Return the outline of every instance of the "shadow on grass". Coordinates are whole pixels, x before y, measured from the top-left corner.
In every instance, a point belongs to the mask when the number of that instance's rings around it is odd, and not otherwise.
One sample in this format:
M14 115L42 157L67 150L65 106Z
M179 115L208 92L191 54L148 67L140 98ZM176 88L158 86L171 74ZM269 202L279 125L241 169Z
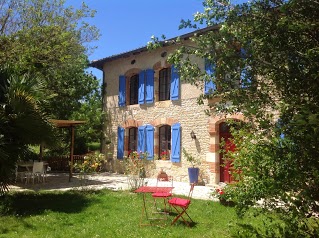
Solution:
M88 206L96 201L92 197L88 196L90 192L91 193L99 193L99 191L83 191L72 190L65 192L34 192L30 191L26 192L19 192L6 195L0 198L0 215L17 215L21 216L38 215L43 213L48 210L50 211L66 213L79 213Z
M189 226L189 227L193 228L191 227L196 227L196 226L198 223L194 221L192 221L188 218L186 214L183 214L184 219L188 222ZM185 222L181 216L173 225L178 226L183 226L188 227L188 226ZM170 218L171 216L171 221L173 221L178 214L178 213L174 211L170 211L169 214Z

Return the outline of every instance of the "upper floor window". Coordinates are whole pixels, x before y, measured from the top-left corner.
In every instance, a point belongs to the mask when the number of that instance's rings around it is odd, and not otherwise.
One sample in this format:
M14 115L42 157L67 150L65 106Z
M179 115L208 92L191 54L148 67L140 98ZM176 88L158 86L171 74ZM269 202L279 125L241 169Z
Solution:
M136 151L137 149L137 128L135 127L131 127L133 128L129 128L128 143L128 148L129 146L128 150L131 151Z
M205 79L204 92L206 95L211 94L216 90L216 86L214 82L213 82L211 78L215 73L215 64L211 63L209 60L205 59L205 66L206 76L207 78Z
M165 68L159 71L159 101L168 100L170 99L170 95L171 77L171 69L169 68Z
M130 78L126 78L125 75L119 75L119 86L118 103L119 107L123 107L127 105L138 104L149 104L154 103L154 69L147 69L145 70L141 70L138 75L134 75ZM178 73L175 67L172 64L172 67L163 69L159 72L159 101L168 100L180 100L180 82ZM127 84L127 80L129 80L129 84Z
M139 79L138 75L133 75L130 79L130 105L137 104L138 104L138 89Z

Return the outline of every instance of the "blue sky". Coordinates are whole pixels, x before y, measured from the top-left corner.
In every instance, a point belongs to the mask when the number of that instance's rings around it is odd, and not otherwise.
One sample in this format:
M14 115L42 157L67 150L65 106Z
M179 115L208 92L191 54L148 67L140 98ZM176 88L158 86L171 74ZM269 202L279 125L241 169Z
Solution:
M100 31L101 36L98 41L91 43L98 47L89 57L90 61L107 57L116 54L132 50L146 45L152 35L159 37L164 34L168 39L191 31L190 29L184 30L177 30L181 19L193 19L194 13L203 11L202 0L160 0L156 1L152 0L84 0L91 9L95 9L97 12L94 18L89 21L89 23L96 26ZM91 68L89 70L100 79L102 78L102 71ZM78 0L67 0L68 4L78 7L82 1ZM232 0L237 3L245 0Z

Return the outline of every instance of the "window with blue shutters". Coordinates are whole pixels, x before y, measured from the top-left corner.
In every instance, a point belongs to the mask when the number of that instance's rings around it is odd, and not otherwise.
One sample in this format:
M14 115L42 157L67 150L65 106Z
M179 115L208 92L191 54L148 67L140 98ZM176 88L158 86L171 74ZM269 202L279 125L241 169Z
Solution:
M130 152L138 150L137 149L137 127L133 127L128 129L128 147L129 153L127 154L130 154Z
M148 160L152 160L154 157L154 127L151 125L147 125L145 129L145 142L146 140L145 150L147 153L147 158Z
M173 66L169 68L165 68L159 71L159 101L170 100L177 100L179 99L180 83L179 76L176 68L172 65Z
M142 126L138 127L138 143L137 149L138 153L143 152L141 153L147 152L148 156L147 154L148 158L146 159L152 160L154 156L154 127L151 125L145 125L147 126Z
M145 126L142 126L138 127L138 144L137 149L138 153L143 152L145 152Z
M130 79L130 105L138 104L138 99L139 83L139 76L137 75L133 75Z
M124 155L124 132L125 132L124 128L120 127L118 127L118 135L117 152L117 158L119 159L123 159Z
M158 145L159 143L159 148L158 155L159 153L159 158L163 160L170 159L171 147L171 126L167 125L162 125L164 126L159 127L159 140Z
M180 91L180 81L179 77L178 72L174 65L172 65L171 68L171 78L170 95L170 99L173 100L177 100L179 99Z
M248 65L244 64L244 66L241 70L240 75L240 87L242 88L246 88L250 86L251 84L251 75L249 69L251 68ZM248 56L249 57L245 49L243 48L241 48L240 51L240 57L244 62Z
M138 103L140 104L144 104L145 100L145 71L141 71L139 74L138 87Z
M120 75L122 76L119 76L119 97L118 99L119 107L121 107L125 106L126 102L126 79L124 75Z
M213 93L216 89L216 87L215 83L211 80L208 81L206 80L205 79L204 92L206 95L209 94ZM205 61L205 68L206 74L210 77L214 74L215 70L215 65L207 60L206 58Z
M181 156L181 127L180 123L177 123L172 125L172 134L171 151L171 161L175 163L176 163L180 162Z
M170 100L170 96L171 78L171 68L165 68L159 71L159 101Z
M124 75L119 76L119 94L118 99L120 108L126 106L126 96L128 99L127 105L132 105L137 104L154 103L154 69L146 69L148 70L143 70L138 74L136 74L129 78L129 83L126 89L126 79Z
M154 70L152 69L147 69L145 72L146 76L145 91L146 91L145 102L148 103L153 103L154 101Z
M138 102L139 104L152 103L154 102L154 70L152 69L148 69L144 71L142 71L140 72L139 77L139 81L138 98Z

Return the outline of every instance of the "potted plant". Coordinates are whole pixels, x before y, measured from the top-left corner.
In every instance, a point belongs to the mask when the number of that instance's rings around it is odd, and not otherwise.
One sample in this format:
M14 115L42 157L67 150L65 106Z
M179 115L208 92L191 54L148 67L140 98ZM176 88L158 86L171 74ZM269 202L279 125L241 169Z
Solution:
M168 160L169 156L168 151L162 151L160 155L160 159L163 160Z
M199 168L194 166L198 164L199 164L199 160L196 158L191 154L187 152L185 148L183 148L183 154L185 157L187 161L191 163L192 167L189 167L188 170L189 179L190 183L198 183L199 172Z

